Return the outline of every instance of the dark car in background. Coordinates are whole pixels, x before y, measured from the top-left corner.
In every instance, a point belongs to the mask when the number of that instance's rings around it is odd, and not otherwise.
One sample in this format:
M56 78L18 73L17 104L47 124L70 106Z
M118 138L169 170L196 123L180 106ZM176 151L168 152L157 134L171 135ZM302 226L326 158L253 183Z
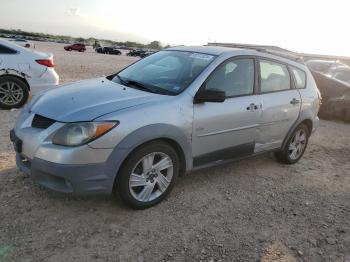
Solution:
M121 55L122 53L121 51L114 47L99 47L94 50L98 53L109 54L117 55Z
M319 114L322 118L327 119L336 119L345 121L350 122L350 88L347 92L346 90L342 95L328 98L323 102L322 103Z
M133 49L135 50L130 50L127 54L127 56L135 56L133 57L139 56L141 57L146 51L138 49Z
M103 47L99 47L95 48L95 51L98 53L103 53Z
M65 46L64 45L64 49L67 51L77 51L82 52L86 51L86 47L85 44L77 43L74 44Z
M306 62L306 64L310 70L314 71L319 72L328 76L336 79L345 83L350 84L350 67L338 61L317 60L310 60Z
M114 47L103 47L102 49L102 53L107 54L121 55L122 54L121 51Z
M319 116L326 119L337 119L346 121L350 121L350 67L338 61L316 60L310 60L306 62L306 64L310 70L314 78L320 92L322 96L322 104L319 112Z
M146 57L156 52L151 50L134 49L127 53L127 56L141 57L142 58Z
M349 67L346 65L340 65L335 68L331 68L329 72L329 75L334 78L340 81L350 84L350 67Z
M146 51L142 53L139 55L141 58L143 58L155 53L154 51Z

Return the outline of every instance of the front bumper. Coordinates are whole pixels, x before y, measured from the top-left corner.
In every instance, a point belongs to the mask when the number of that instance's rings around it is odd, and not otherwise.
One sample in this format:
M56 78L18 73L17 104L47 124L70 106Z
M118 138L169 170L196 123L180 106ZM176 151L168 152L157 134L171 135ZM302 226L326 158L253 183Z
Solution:
M34 115L26 106L18 117L15 129L11 131L10 137L14 144L16 153L16 163L19 169L33 178L34 181L43 186L56 191L67 193L88 194L92 193L97 194L111 194L117 169L115 157L110 159L113 148L93 148L88 145L73 147L65 147L52 144L50 137L65 123L56 122L46 129L35 128L31 126Z
M37 158L32 159L28 159L18 153L16 155L16 162L17 166L20 170L28 175L37 183L52 190L64 193L75 193L80 195L91 194L112 194L114 179L114 174L105 163L95 164L73 165L69 165L54 163Z

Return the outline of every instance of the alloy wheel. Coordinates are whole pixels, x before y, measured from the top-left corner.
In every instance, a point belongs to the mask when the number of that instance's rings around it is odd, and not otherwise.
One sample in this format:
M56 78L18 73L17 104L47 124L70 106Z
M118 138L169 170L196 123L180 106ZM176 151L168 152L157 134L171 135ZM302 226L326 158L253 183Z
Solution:
M161 196L166 191L170 184L172 180L173 176L173 163L171 158L167 154L160 152L154 152L145 156L137 163L133 169L129 179L129 189L132 196L137 200L141 202L149 202Z
M18 83L8 81L0 84L0 101L4 104L8 106L13 106L19 103L22 99L24 95L23 89L17 84Z
M293 160L295 160L299 158L302 154L305 148L307 139L305 131L301 129L300 129L296 131L289 145L289 157Z

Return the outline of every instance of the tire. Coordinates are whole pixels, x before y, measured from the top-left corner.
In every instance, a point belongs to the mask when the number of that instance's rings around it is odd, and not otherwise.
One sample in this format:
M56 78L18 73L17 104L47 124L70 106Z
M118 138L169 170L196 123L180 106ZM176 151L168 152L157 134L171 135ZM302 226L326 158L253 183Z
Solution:
M115 188L122 201L128 206L135 209L141 209L148 208L157 204L163 200L169 193L173 187L179 173L179 166L180 168L179 158L176 152L168 143L160 141L155 141L144 145L134 151L124 162L117 176Z
M293 132L291 136L289 137L287 142L285 146L282 151L276 152L275 155L278 161L285 164L293 164L299 161L299 160L303 155L307 147L308 142L310 134L308 127L304 124L300 124ZM296 138L299 137L298 139Z
M23 81L16 77L9 76L5 76L0 78L0 108L7 109L15 108L19 108L24 105L27 101L29 96L29 91L27 86Z

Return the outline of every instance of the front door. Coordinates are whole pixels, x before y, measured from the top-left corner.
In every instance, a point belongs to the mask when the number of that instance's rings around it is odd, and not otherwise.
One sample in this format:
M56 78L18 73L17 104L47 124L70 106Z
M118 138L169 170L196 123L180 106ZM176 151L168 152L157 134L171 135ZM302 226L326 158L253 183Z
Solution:
M198 166L217 161L249 155L254 153L256 129L258 124L261 111L260 106L260 99L259 95L255 95L256 78L254 58L246 57L241 57L228 60L218 67L208 78L203 87L207 89L217 89L226 92L226 100L220 103L214 102L206 102L194 105L193 136L192 147L193 145L194 166Z

